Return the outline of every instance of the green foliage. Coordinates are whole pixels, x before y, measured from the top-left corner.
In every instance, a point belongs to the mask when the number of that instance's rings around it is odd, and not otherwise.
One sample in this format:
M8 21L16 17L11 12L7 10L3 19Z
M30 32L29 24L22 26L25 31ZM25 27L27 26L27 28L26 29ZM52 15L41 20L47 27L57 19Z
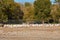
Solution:
M0 11L0 22L7 22L8 20L7 15L4 14L4 12Z
M25 2L25 7L28 7L32 5L28 2Z
M26 21L27 22L35 20L34 19L34 8L32 4L26 2L25 5L24 10L23 8L24 14L24 18L22 19Z
M52 8L51 11L52 9L51 14L53 19L56 24L56 20L58 23L60 20L60 8L58 4L54 4L53 6L52 4Z
M50 20L51 18L55 23L57 21L60 22L60 9L60 5L59 5L60 0L54 0L57 1L55 2L59 4L54 4L52 6L50 0L36 0L34 3L34 5L28 2L24 2L26 3L24 5L20 5L20 3L13 2L15 1L13 0L0 0L0 22L6 22L10 20L18 20L16 21L20 20L24 20L28 22L31 21L35 20L36 21L42 21L42 23L43 23ZM59 21L58 21L58 20L59 20Z
M55 0L56 2L60 2L60 0Z
M20 7L20 4L19 3L15 3L14 0L1 0L0 3L0 16L1 14L0 19L1 21L6 22L6 20L16 20L23 19L23 12Z
M36 0L34 3L35 12L35 16L37 17L34 17L38 20L44 21L47 20L48 16L49 17L50 12L51 8L50 10L51 3L50 0L43 0L45 1L41 0Z

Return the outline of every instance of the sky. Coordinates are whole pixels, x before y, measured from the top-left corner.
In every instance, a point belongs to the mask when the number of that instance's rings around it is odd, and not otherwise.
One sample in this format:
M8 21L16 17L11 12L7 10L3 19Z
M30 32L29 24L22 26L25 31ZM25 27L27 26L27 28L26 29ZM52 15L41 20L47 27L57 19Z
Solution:
M28 2L33 3L35 1L33 0L15 0L15 2L18 2L23 3Z
M52 5L55 1L56 0L50 0L52 3Z
M33 3L35 1L33 0L15 0L15 2L23 3L28 2ZM54 0L50 0L52 3L53 5Z

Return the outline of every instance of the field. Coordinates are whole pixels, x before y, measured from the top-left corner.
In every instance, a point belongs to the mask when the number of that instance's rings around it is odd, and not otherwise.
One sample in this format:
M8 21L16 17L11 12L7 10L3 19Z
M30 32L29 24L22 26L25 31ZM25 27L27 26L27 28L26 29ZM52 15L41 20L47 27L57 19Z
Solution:
M5 27L0 27L0 40L60 40L60 27L26 27L14 28L9 28L7 27L3 28Z

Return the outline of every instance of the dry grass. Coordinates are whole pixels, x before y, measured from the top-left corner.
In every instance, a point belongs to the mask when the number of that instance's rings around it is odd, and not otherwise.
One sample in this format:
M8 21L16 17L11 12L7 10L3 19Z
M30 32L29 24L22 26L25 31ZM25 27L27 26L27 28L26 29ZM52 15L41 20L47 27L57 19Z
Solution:
M0 30L4 30L2 31L7 32L19 31L30 31L28 30L32 31L36 30L37 31L60 31L60 27L23 27L17 28L13 28L5 27L7 28L1 27L0 26Z
M60 40L60 27L27 27L15 28L7 28L9 27L6 28L2 27L4 28L0 27L0 40Z

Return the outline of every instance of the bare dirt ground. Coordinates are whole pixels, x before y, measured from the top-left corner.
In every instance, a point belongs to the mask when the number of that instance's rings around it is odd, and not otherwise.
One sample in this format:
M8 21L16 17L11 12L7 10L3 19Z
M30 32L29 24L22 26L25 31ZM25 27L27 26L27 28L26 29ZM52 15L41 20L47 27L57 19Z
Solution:
M0 27L0 40L60 40L60 27L27 27L15 28L4 28Z

